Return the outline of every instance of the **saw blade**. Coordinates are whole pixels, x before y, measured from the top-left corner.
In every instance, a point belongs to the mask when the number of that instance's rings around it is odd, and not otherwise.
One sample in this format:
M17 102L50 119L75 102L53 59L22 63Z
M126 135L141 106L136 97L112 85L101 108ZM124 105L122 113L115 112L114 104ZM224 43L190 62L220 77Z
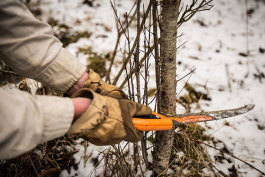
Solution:
M221 110L217 111L206 112L194 113L178 114L175 116L167 116L171 119L178 122L185 123L191 123L202 122L207 121L218 120L226 118L232 117L243 114L253 109L255 106L254 104L250 104L243 107L238 108L234 109Z

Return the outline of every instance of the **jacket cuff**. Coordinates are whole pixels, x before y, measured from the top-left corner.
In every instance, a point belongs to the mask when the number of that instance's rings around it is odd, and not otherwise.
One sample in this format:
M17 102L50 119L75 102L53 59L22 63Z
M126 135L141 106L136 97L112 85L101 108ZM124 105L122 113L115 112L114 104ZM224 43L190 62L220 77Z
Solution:
M41 73L40 72L39 76L35 79L41 82L45 85L51 88L58 93L64 93L68 90L79 80L86 70L86 67L79 62L78 59L71 54L65 49L61 48L60 52L49 67Z
M43 134L41 138L41 142L40 143L51 140L65 135L68 131L72 123L74 115L74 106L72 101L70 98L66 98L51 96L38 96L42 106L43 110Z

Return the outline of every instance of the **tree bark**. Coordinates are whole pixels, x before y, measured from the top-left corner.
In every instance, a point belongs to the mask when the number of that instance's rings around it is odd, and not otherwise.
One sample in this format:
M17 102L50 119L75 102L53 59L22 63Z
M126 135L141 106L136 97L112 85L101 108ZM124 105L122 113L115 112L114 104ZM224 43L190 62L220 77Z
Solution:
M162 4L161 21L160 25L161 29L160 45L161 77L161 93L160 93L162 101L160 107L158 108L162 113L169 114L176 114L176 53L177 23L179 6L180 0L163 0ZM174 129L169 131L161 131L156 133L156 138L154 160L154 172L158 175L166 173L169 163L173 141L174 133Z

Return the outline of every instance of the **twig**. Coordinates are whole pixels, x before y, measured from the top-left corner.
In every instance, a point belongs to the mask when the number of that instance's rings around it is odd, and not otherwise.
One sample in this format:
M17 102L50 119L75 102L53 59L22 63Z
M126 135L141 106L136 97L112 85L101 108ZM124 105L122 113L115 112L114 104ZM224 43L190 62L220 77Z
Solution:
M132 22L136 14L136 10L135 10L129 22L128 23L128 19L125 20L122 24L123 25L125 25L126 24L126 27L124 28L120 27L123 29L121 30L117 27L119 26L117 25L122 23L117 21L120 21L118 20L120 19L116 18L116 23L118 36L116 40L116 42L112 57L111 56L110 64L109 68L107 72L105 81L108 82L110 79L110 75L111 71L114 61L114 60L116 56L118 47L122 34L125 33L126 29L128 29L129 26ZM115 14L115 15L117 18L117 12L114 7L116 5L112 5L113 10ZM135 5L134 3L134 5L131 9L128 15L129 15ZM125 23L127 22L127 24Z
M30 161L37 176L39 176L39 175L33 162L31 156L29 156Z
M178 49L187 43L187 41L184 42L180 45L176 48Z
M144 67L145 65L145 76L143 77L144 79L144 90L143 101L142 105L143 104L147 105L148 103L148 83L150 78L149 75L149 71L150 63L149 65L150 55L146 55L148 56L146 57ZM144 27L145 31L144 29L144 52L145 54L150 47L151 35L150 31L152 24L151 26L152 20L151 21L152 16L150 14L149 17L149 24L148 28ZM147 40L146 34L146 30L148 34L148 38ZM145 10L143 6L144 12ZM144 15L145 17L145 14Z
M123 26L118 16L117 10L116 9L111 1L110 2L112 7L117 21L120 26L121 30L125 32L126 30ZM128 40L129 40L128 35L127 37L126 33L123 33L127 39Z
M196 69L195 67L193 70L192 70L187 74L181 78L177 80L177 82L183 79L194 72Z
M229 92L232 92L230 80L232 80L230 78L229 67L227 63L226 62L225 67L227 78L228 84Z
M136 82L137 96L137 100L139 104L141 102L140 83L140 77L139 73L140 69L139 58L140 39L140 35L141 31L140 26L140 0L137 0L137 34L139 34L139 35L136 46L135 54L135 58L134 63L135 61L135 66L136 72L135 70ZM145 19L145 16L144 17Z
M0 71L6 73L10 74L19 75L19 76L21 75L17 73L12 71L0 69Z
M216 173L214 169L216 169L220 174L220 170L211 163L207 161L206 165L207 165L209 169L213 172L215 177L218 177L220 175L216 174ZM209 159L210 159L209 154L207 154L203 149L202 153ZM222 173L221 174L224 176ZM205 161L204 162L205 164Z
M134 100L134 96L133 96L134 94L134 89L133 82L132 78L130 83L130 78L128 76L128 72L126 66L125 68L126 75L128 86L129 86L128 89L129 97L131 101L131 99ZM126 15L127 28L128 38L129 36L129 25L128 20ZM128 46L128 51L129 53L131 49L130 48L130 42L131 41L127 40ZM130 59L129 65L130 69L132 68L132 64ZM124 57L126 52L126 51L124 51ZM136 9L135 12L137 11ZM131 83L131 88L130 86ZM125 49L126 50L126 46Z
M152 45L150 49L149 47L149 49L141 59L139 63L140 67L141 67L141 66L145 60L146 57L151 53L154 48L154 44L153 47ZM132 69L128 75L128 77L124 79L121 85L120 84L120 88L123 88L127 81L127 78L131 78L131 76L135 73L136 69L134 69L136 68Z
M84 147L84 157L83 161L84 165L84 168L86 168L86 164L89 157L88 157L86 153L87 153L88 142L89 141L85 140Z
M121 160L125 163L123 164L126 164L126 160L124 156L122 154L120 150L121 149L119 149L114 145L111 146L116 150L116 151L118 158L117 160L119 160L117 161ZM126 166L127 170L130 174L130 176L133 176L131 171L127 165Z
M161 77L160 64L161 66L159 54L158 39L157 22L157 1L155 0L151 0L152 4L152 8L153 24L153 32L154 44L155 54L154 59L155 57L155 63L156 85L157 89L156 96L157 100L156 98L157 111L160 112L161 104L161 80L160 82Z
M145 60L145 65L144 63L145 69L145 74L143 78L144 78L144 92L142 104L148 105L148 97L147 93L148 91L148 83L149 71L149 55L148 55ZM141 149L143 160L145 164L146 168L148 168L148 160L147 155L148 157L147 148L147 132L144 132L144 135L141 141ZM144 53L147 53L148 48L150 47L150 43L151 33L149 32L151 27L150 22L151 24L151 14L149 17L149 31L144 25ZM148 33L148 38L147 40L146 34L146 30ZM143 172L141 171L142 172L142 176L145 176ZM145 11L144 7L143 6L143 11ZM144 16L147 14L143 14ZM141 165L140 166L141 168ZM141 169L142 171L142 168Z
M195 6L196 2L197 4L197 0L192 0L194 1L190 4L192 5L186 5L184 12L183 12L178 21L178 27L182 25L185 22L189 21L197 12L209 10L214 6L210 4L213 0L208 0L210 1L204 0L202 0L200 4L196 7ZM184 6L183 3L180 9L180 10L179 14L184 8L182 7Z
M186 75L185 76L181 78L182 79L187 76L189 75L189 77L180 91L177 95L176 97L178 97L182 91L189 80L192 74L192 71ZM193 72L195 70L194 68ZM176 81L180 81L179 80L181 79L178 80Z
M196 141L204 145L219 151L232 157L246 164L257 171L263 175L265 175L265 172L262 171L257 168L251 164L237 157L231 153L229 152L227 152L221 149L219 149L211 145L205 143L200 140L194 140L192 141Z
M166 169L159 174L158 177L160 176L164 176L165 175L165 171L166 173L168 169L173 163L174 161L175 163L175 159L178 157L175 157L166 168Z
M124 61L122 66L119 72L115 78L112 84L112 85L116 85L123 71L131 57L136 46L138 39L139 41L140 34L143 28L143 26L146 20L146 18L143 18L140 26L140 29L139 34L138 32L134 41L134 43L132 47L130 52L127 57ZM147 17L148 13L149 14L151 7L150 3L145 13Z
M60 171L60 169L56 168L53 168L46 170L44 172L43 171L41 175L39 175L37 176L43 177L50 176L54 176L52 174Z

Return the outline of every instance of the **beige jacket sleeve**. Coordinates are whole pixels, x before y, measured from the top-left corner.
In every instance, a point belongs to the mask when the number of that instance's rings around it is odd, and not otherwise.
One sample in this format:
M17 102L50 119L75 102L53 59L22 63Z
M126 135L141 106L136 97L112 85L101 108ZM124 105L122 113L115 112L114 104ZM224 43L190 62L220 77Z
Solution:
M48 141L64 135L68 130L72 122L73 118L73 106L72 102L70 98L64 98L52 96L35 96L28 93L17 90L18 89L7 90L0 88L0 159L8 159L13 158L32 149L37 145L46 141Z
M77 59L63 48L61 42L53 36L53 31L49 25L36 19L21 2L13 0L0 0L0 57L15 71L20 74L41 82L59 93L64 93L72 86L73 86L86 70L86 67L81 64Z
M13 70L27 77L35 79L52 88L59 93L63 93L73 86L85 71L86 68L78 62L76 58L69 53L63 48L61 43L57 38L53 37L53 33L50 26L36 19L20 1L10 0L0 0L0 58L6 62ZM6 159L15 157L30 150L38 144L64 135L68 130L72 122L74 110L72 101L68 98L63 98L48 96L35 96L16 90L8 90L0 89L0 159Z

